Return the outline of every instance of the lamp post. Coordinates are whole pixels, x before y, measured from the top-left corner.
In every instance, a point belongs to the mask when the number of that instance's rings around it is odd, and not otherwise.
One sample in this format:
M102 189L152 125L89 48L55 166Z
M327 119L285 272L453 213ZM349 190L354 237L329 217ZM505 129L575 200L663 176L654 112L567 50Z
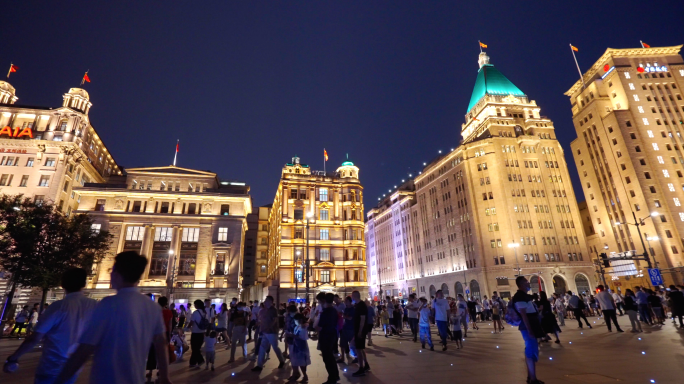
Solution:
M171 259L171 265L169 283L168 292L169 290L169 301L173 303L173 292L175 277L175 261L174 252L173 250L169 250L168 252Z
M310 267L309 248L310 232L309 234L310 221L313 217L313 213L309 211L306 215L306 231L307 235L306 242L306 252L305 259L306 265L305 263L306 269L305 273L306 275L306 302L309 303L310 273Z
M517 253L517 248L521 245L518 243L511 243L507 245L509 246L507 247L512 248L514 249L516 264L516 266L517 274L515 275L516 277L520 275L521 273L521 267L520 269Z
M648 244L648 247L650 255L651 256L653 257L654 261L654 265L657 270L658 266L658 263L656 258L655 257L655 252L652 252L652 247L651 249L650 241L658 241L659 239L659 237L655 236L648 236L647 235L646 240Z
M657 212L653 212L648 216L641 219L637 219L635 212L633 212L634 224L628 223L623 224L630 225L634 225L637 229L640 240L644 249L644 256L647 263L649 269L652 268L652 262L651 264L650 256L647 252L643 237L640 230L640 226L644 224L644 220L650 217L656 217L660 214ZM619 222L615 222L616 225L621 225L624 223Z
M299 257L302 253L300 251L296 251L296 256L294 265L295 269L294 271L295 285L295 301L297 300L298 296L298 286L299 278L297 275L297 269L301 270L301 265L299 261Z

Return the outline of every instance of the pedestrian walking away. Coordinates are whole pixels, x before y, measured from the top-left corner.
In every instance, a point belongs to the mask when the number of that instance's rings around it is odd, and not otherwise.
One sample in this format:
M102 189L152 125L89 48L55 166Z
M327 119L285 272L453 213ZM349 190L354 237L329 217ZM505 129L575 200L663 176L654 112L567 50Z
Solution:
M624 332L620 327L617 321L616 312L617 307L612 295L606 291L604 285L598 285L597 290L599 291L596 296L597 301L598 301L607 326L609 332L612 332L611 320L614 324L617 332Z
M274 300L272 296L267 296L264 302L264 308L260 311L259 316L260 330L262 334L261 343L258 356L257 366L251 369L252 371L261 372L263 368L266 353L268 347L272 348L279 362L278 368L280 369L284 367L285 362L281 351L278 345L278 332L279 328L278 319L278 312L274 305Z
M448 319L449 302L444 297L442 290L438 290L435 295L435 298L432 304L435 312L435 321L437 325L439 335L443 346L442 350L445 351L447 350Z
M516 277L516 284L518 290L512 299L512 305L514 309L519 317L519 330L525 342L525 352L526 364L528 375L527 382L531 384L544 384L536 376L536 366L539 356L539 347L537 339L543 337L543 330L539 318L538 311L533 301L532 296L528 294L530 287L529 281L523 276Z

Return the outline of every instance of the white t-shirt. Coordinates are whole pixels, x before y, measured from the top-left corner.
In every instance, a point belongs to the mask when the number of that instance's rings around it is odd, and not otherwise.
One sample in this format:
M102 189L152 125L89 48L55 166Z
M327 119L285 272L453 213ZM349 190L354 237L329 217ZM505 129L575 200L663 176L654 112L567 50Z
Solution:
M394 308L394 304L390 302L387 305L387 311L390 319L393 319Z
M596 298L599 302L601 310L614 310L615 308L612 302L612 298L611 294L606 291L600 291L596 296Z
M448 321L448 317L449 303L447 299L435 299L433 302L433 307L435 311L435 321Z
M95 300L87 298L80 292L66 294L64 299L55 302L46 309L41 316L40 321L34 330L39 333L44 334L43 343L43 352L36 373L40 375L57 376L61 371L69 356L77 346L78 340L97 304Z
M621 296L616 292L615 292L611 294L613 298L616 303L623 302L623 300Z
M210 337L206 337L204 340L204 350L207 352L214 352L215 350L215 345L218 339Z
M230 315L229 310L227 310L220 312L217 316L217 328L227 328L227 326L228 320Z
M411 319L417 319L418 317L418 311L420 307L420 303L415 301L413 302L409 302L406 306L406 308L408 312L408 318Z
M191 316L190 320L192 323L191 332L194 333L203 333L207 330L204 330L200 329L198 325L202 319L202 317L207 315L207 312L204 309L200 310L195 310Z
M145 382L145 370L147 357L155 335L164 335L165 331L162 315L162 308L148 297L140 293L137 287L119 289L116 295L104 298L96 307L91 319L88 324L80 339L80 343L97 347L94 355L91 372L90 382L101 384L137 384Z
M426 306L419 310L420 318L419 325L422 326L428 326L430 325L429 318L431 314L431 311L429 307Z
M252 320L256 321L258 318L258 314L261 309L259 305L255 305L251 310L251 320Z

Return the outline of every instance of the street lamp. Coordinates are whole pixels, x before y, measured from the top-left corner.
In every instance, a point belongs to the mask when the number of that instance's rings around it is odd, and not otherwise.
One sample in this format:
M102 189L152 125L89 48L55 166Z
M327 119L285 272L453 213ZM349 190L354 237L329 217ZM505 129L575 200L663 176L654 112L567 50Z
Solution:
M301 265L299 261L299 257L301 253L298 249L296 252L295 265L294 263L295 268L294 272L295 282L295 302L298 297L298 286L299 278L297 275L297 269L301 269Z
M646 240L648 244L649 252L650 252L654 259L655 268L658 268L658 263L656 258L655 257L655 253L652 248L650 244L650 241L658 241L660 237L656 236L648 236L647 235Z
M306 231L307 235L306 242L306 256L305 254L306 270L305 272L306 276L306 302L309 303L310 269L309 246L310 234L309 232L310 222L313 217L313 212L309 211L306 215Z
M173 289L175 278L175 258L173 257L174 253L174 251L170 249L168 252L171 259L171 263L170 276L169 280L170 284L168 288L169 292L169 298L172 303L173 301Z
M521 271L521 268L520 268L518 259L517 254L517 248L521 245L518 243L511 243L507 245L509 248L513 248L514 250L516 262L516 268L517 272L516 277L520 275Z
M632 225L636 227L644 250L644 256L648 264L648 268L652 268L652 264L648 252L647 252L643 237L640 230L640 226L645 225L644 220L650 217L651 218L659 216L659 213L656 211L650 213L650 215L640 219L637 219L635 212L633 212L634 224L630 223L615 222L616 225L620 225L624 224L628 225ZM655 256L654 259L655 262Z

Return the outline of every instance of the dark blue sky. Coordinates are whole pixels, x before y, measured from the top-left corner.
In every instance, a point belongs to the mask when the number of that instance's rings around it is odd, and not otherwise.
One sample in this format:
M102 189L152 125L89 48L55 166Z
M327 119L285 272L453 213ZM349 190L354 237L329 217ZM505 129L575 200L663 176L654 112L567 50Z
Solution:
M58 106L69 87L77 87L85 70L90 68L91 121L119 164L129 167L171 165L176 139L182 140L178 166L216 171L222 178L249 182L256 206L272 202L282 166L296 153L315 169L322 169L324 146L330 155L328 169L337 168L347 153L360 169L368 209L377 203L377 197L442 151L459 145L460 130L477 72L478 39L488 44L491 62L542 108L542 113L553 120L570 164L576 192L581 196L576 170L568 151L574 137L569 100L562 94L579 78L567 44L579 46L578 61L585 71L607 48L638 47L640 38L655 47L684 43L684 3L680 1L603 3L592 1L548 2L378 1L280 1L110 2L36 2L16 1L3 4L3 21L0 25L0 70L6 70L12 61L21 68L9 80L16 88L20 104Z

